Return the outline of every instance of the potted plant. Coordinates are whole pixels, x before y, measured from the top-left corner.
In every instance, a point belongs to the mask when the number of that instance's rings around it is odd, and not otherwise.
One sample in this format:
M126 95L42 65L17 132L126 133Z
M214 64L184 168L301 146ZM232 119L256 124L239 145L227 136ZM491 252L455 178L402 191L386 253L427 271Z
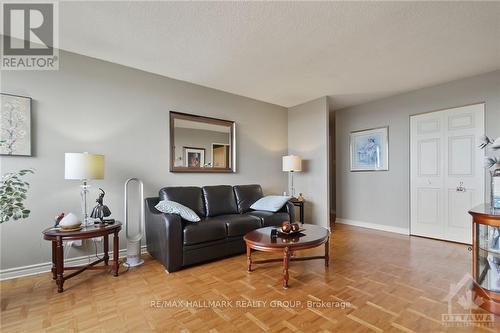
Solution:
M30 184L22 179L23 177L29 174L33 174L35 172L31 169L24 169L19 171L7 173L3 175L0 181L0 223L8 222L10 219L17 220L29 217L30 212L31 211L24 206L24 201L27 197L27 194ZM4 141L0 141L0 146L1 146Z

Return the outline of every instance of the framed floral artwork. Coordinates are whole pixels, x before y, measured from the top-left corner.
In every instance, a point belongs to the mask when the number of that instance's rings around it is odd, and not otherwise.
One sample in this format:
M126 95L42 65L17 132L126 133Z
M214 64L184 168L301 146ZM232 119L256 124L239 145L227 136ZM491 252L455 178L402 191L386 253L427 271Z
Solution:
M32 156L31 145L31 98L27 97L1 93L0 96L0 155L17 156Z

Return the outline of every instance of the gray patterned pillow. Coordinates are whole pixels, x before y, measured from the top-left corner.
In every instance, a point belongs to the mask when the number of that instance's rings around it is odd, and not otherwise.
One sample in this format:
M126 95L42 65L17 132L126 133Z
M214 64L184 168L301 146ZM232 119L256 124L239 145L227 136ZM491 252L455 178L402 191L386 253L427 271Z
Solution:
M250 206L251 209L256 210L275 212L276 212L282 208L287 202L290 198L289 196L284 196L270 195L260 199Z
M179 215L184 219L191 222L198 222L202 219L191 209L183 205L173 201L167 200L162 200L154 207L159 211L165 213L175 214Z

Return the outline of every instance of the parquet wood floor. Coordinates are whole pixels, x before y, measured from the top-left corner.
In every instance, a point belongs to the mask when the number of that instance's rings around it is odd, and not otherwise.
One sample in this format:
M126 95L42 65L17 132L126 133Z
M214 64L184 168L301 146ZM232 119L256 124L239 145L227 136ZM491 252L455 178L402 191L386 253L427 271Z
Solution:
M144 265L130 270L117 278L106 272L90 271L67 281L64 293L58 295L55 283L49 273L36 276L4 281L0 283L1 301L1 332L265 332L500 332L499 316L491 327L447 327L442 325L441 315L447 313L447 303L442 300L447 294L451 283L457 283L470 269L470 252L462 245L394 234L336 224L330 244L331 266L326 269L322 260L301 262L292 262L290 270L290 289L282 289L281 264L277 263L256 266L252 273L246 273L246 257L242 255L167 274L159 263L146 255ZM173 300L193 302L187 307L183 304L165 303ZM322 302L323 307L309 307L308 302ZM303 254L319 254L323 250L318 248ZM256 253L255 258L269 257L273 254ZM350 302L350 307L340 308L341 302ZM459 306L453 313L464 313ZM214 302L212 307L200 307L209 305L208 301ZM233 307L223 307L225 301ZM484 313L481 309L474 313Z

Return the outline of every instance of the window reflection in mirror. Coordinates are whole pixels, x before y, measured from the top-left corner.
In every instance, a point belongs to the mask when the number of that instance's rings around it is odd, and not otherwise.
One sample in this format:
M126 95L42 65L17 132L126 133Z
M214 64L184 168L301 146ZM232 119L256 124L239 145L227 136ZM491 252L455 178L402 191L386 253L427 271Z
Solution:
M176 172L234 172L233 140L234 134L234 122L212 118L191 115L174 112L170 112L171 148L171 171Z

